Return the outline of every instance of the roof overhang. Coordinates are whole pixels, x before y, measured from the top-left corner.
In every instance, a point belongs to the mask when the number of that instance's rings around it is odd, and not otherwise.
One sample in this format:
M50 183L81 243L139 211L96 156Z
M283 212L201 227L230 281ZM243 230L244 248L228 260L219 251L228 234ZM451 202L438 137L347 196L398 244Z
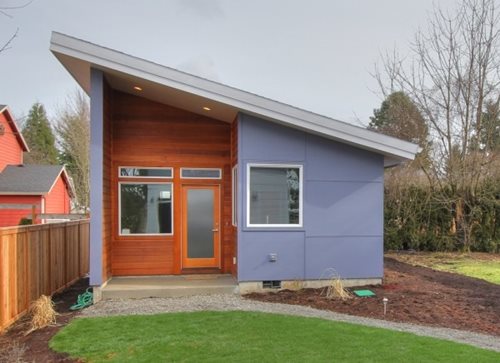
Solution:
M90 95L90 69L94 68L102 70L113 89L133 94L196 113L208 115L202 108L206 106L210 108L210 117L231 123L239 112L248 114L290 127L384 155L384 166L392 166L407 160L412 160L420 149L418 145L371 131L361 127L327 117L212 81L91 43L53 31L50 46L50 50L86 92ZM141 87L142 91L138 94L134 90L135 85Z
M5 107L0 108L0 114L2 114L3 113L6 117L7 121L13 130L14 133L19 144L25 153L30 151L28 145L25 140L20 129L15 121L13 116L8 106L3 106Z

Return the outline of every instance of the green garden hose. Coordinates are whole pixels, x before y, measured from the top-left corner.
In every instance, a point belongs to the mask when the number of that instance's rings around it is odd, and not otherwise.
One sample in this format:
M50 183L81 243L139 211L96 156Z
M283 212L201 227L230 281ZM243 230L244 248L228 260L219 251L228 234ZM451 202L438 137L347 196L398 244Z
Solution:
M89 306L93 304L93 295L91 291L88 291L92 289L91 288L87 288L86 292L82 294L78 295L77 301L76 304L72 305L69 310L79 310Z

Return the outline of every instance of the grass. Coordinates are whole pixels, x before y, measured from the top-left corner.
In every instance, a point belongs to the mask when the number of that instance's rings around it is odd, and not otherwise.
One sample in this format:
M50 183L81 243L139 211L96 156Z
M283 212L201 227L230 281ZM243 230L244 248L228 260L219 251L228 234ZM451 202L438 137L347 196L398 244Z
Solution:
M485 280L496 284L500 284L500 256L497 254L475 253L462 254L460 253L428 253L406 254L397 254L391 253L386 256L393 257L399 260L415 265L419 265L432 268L438 270L461 274Z
M461 344L398 332L318 319L249 312L196 312L164 314L144 316L128 316L75 319L51 340L50 347L56 351L69 353L71 357L90 362L272 362L472 362L500 362L500 353L484 350Z

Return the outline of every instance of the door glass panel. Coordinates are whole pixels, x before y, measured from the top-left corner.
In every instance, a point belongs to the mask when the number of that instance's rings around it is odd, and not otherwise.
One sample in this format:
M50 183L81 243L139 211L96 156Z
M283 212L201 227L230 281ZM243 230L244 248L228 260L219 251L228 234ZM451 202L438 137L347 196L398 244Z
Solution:
M187 233L188 241L187 246L188 258L214 258L214 237L213 233L214 225L214 194L212 190L208 189L189 189L187 197L187 208L188 220Z

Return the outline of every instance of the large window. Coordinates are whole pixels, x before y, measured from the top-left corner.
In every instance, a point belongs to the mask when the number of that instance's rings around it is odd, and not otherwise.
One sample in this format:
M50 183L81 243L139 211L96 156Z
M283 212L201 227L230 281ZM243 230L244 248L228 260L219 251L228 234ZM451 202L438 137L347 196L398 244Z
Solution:
M119 216L119 235L157 235L172 234L172 214L173 210L172 203L172 183L145 183L123 182L119 184L120 215Z
M302 227L302 166L298 165L269 165L249 164L247 174L247 225L251 227Z

